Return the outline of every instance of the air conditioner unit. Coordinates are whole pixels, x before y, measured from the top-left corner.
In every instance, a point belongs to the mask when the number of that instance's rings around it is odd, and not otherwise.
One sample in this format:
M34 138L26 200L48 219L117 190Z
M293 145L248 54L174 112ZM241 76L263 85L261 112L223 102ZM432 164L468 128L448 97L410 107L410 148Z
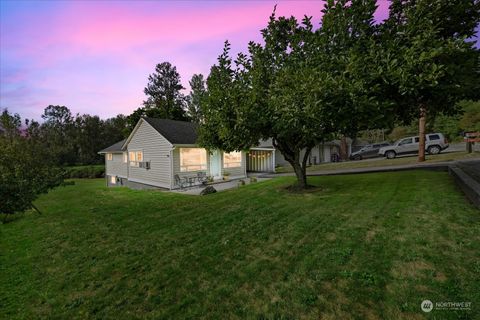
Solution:
M148 169L146 170L150 169L150 162L139 162L139 167L141 168Z

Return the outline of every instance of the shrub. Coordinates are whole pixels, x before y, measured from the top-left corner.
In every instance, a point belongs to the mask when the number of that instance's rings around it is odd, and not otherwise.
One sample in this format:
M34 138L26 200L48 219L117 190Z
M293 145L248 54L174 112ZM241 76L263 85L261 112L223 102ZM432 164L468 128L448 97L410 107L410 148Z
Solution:
M78 166L74 167L67 167L66 169L67 175L65 175L69 178L87 178L91 179L96 178L100 178L104 177L105 173L105 169L104 166Z

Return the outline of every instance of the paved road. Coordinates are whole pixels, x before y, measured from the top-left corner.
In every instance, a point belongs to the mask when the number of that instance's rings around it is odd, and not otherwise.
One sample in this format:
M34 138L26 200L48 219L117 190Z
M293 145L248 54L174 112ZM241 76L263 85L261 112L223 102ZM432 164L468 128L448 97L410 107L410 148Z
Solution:
M312 171L307 173L308 176L337 175L348 174L367 173L380 172L401 171L405 170L418 169L436 169L440 170L445 169L450 165L455 163L456 164L464 165L469 167L476 171L480 166L480 161L479 157L474 159L468 159L456 161L449 161L430 163L416 163L400 165L388 166L384 166L361 168L346 168L330 170ZM268 177L270 178L278 176L291 176L296 175L290 171L289 173L271 174L265 174L260 177Z

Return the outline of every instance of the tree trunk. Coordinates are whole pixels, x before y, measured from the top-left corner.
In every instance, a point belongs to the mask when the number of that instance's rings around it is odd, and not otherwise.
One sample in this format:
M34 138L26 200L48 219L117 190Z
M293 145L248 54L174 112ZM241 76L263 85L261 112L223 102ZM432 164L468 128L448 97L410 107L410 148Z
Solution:
M425 132L426 114L426 110L423 105L420 107L419 126L419 145L418 158L418 162L424 162L425 160Z
M343 134L341 138L340 149L340 157L342 161L348 160L348 148L346 138L345 134L344 136Z
M301 163L297 163L293 162L295 163L291 163L297 178L297 185L299 189L304 189L307 187L306 176L306 172L305 168L302 168L300 164Z
M296 175L297 179L297 187L300 189L306 189L308 185L307 186L306 171L306 165L310 152L312 148L307 146L303 159L300 159L300 150L294 150L288 146L277 141L273 140L274 147L278 149L282 154L287 162L289 162L293 169Z

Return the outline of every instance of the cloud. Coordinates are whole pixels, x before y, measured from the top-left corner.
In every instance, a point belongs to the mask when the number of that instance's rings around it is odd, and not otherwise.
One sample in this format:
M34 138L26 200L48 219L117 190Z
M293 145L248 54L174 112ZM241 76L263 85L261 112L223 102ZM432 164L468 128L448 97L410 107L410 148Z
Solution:
M207 74L221 52L224 40L230 40L233 52L245 51L249 40L260 40L260 29L265 26L275 4L277 4L277 15L293 15L300 19L306 14L314 17L315 23L319 22L323 1L304 1L109 1L1 2L0 18L0 92L1 98L0 107L9 107L25 116L38 118L48 104L60 104L68 106L74 112L98 114L103 117L113 116L120 112L128 114L140 105L144 98L143 91L149 73L153 72L156 63L168 61L177 66L185 87L193 73ZM385 10L386 2L380 2L381 10Z

